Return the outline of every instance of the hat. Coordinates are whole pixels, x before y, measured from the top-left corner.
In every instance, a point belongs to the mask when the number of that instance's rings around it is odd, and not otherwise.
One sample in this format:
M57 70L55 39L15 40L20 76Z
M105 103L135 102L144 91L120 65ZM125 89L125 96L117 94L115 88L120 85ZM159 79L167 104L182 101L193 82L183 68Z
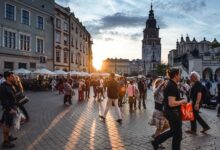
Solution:
M5 71L4 73L4 77L6 80L8 76L9 77L11 75L13 75L13 72L9 71Z

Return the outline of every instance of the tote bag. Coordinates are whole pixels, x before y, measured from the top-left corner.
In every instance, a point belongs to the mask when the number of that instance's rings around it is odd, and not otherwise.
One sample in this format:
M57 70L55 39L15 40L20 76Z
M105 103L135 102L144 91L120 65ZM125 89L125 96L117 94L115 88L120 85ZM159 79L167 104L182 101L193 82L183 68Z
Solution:
M181 116L183 121L193 121L194 119L193 108L192 103L189 103L181 105Z

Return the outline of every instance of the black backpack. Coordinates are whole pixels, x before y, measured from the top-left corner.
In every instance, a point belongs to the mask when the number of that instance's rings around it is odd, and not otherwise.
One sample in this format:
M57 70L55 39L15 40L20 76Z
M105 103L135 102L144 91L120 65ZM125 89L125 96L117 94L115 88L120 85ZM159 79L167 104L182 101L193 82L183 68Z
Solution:
M207 102L210 97L210 93L207 87L201 84L202 88L202 96L201 101L202 103L206 103L206 100Z

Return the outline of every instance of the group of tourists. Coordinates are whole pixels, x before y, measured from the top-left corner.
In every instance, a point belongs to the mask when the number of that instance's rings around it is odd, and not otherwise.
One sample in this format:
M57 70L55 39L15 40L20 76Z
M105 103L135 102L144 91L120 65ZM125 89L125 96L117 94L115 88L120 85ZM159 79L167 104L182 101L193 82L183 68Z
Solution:
M156 126L156 131L152 136L154 140L151 142L154 149L156 150L159 148L164 148L162 144L166 140L171 137L173 137L172 142L172 150L180 150L182 137L182 121L181 106L189 102L192 103L192 107L193 113L194 118L190 121L191 129L184 131L189 134L197 135L197 122L202 126L202 130L199 132L204 133L210 129L210 126L206 122L201 116L199 111L201 107L203 102L207 100L207 92L206 88L200 81L200 77L198 73L194 71L190 73L189 78L185 84L180 82L181 80L181 73L179 69L172 69L167 71L168 79L163 79L159 78L154 81L153 92L155 103L155 109L153 113L152 119L149 124ZM219 98L220 91L220 87L219 83L217 87L218 89L218 94L217 98L219 102L220 96ZM218 110L218 117L219 115L219 108Z

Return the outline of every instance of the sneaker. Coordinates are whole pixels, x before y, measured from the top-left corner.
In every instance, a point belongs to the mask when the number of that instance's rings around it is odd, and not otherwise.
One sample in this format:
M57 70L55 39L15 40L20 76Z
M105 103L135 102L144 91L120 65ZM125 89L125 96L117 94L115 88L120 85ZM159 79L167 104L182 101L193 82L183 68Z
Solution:
M205 128L201 131L199 132L204 133L210 129L210 127L206 127L208 128Z
M8 141L9 142L3 142L2 144L2 148L12 148L16 146L12 143Z
M196 132L191 130L187 130L187 131L184 132L188 134L196 135Z
M17 140L17 137L9 136L9 140L10 142L13 141Z
M158 145L153 141L151 141L152 147L153 145L154 150L158 150Z

